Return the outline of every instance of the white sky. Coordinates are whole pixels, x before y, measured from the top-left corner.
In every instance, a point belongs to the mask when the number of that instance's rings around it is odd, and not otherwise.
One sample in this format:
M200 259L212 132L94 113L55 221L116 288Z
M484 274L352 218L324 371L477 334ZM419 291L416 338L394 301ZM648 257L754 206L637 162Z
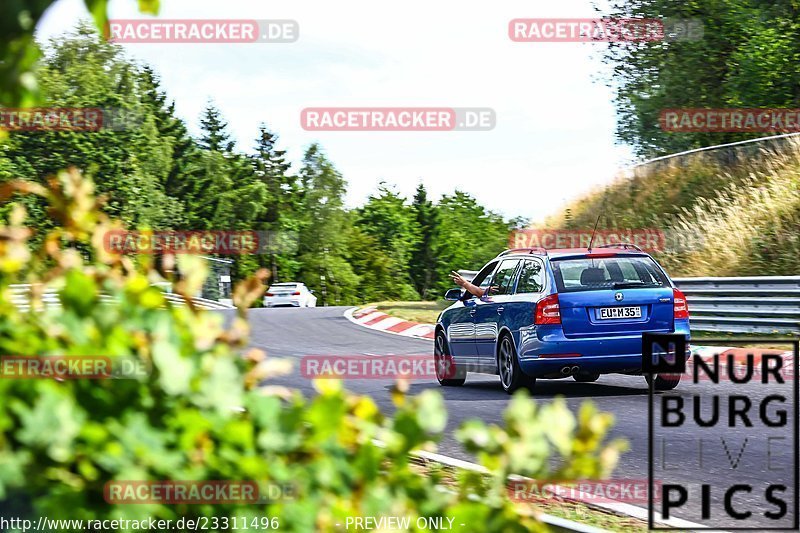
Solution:
M279 148L288 150L291 161L298 162L306 145L318 140L348 182L348 206L360 205L383 179L409 197L421 180L434 199L457 188L474 195L485 206L504 215L538 219L559 209L567 199L611 179L618 168L631 160L631 149L614 143L615 114L611 92L600 78L602 43L513 43L507 36L508 21L515 18L589 18L595 16L590 0L506 0L494 3L471 0L410 0L400 3L355 1L299 0L281 3L252 0L199 1L195 0L162 0L160 18L229 19L294 19L300 24L300 40L287 44L123 44L130 57L153 65L179 114L196 134L199 116L209 97L221 109L241 150L251 150L260 121L280 135ZM492 107L497 113L497 127L490 132L306 132L300 126L300 111L306 107L342 107L365 107ZM39 27L39 38L53 37L73 28L78 19L89 17L81 0L60 0L47 12ZM134 0L111 0L110 18L141 18Z

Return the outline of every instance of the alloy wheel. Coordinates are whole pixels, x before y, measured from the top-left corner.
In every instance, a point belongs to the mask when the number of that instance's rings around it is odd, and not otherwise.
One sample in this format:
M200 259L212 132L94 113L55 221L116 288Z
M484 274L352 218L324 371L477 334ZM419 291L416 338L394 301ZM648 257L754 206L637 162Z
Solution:
M513 379L514 367L513 360L514 354L509 340L506 336L501 343L500 350L499 365L500 377L503 385L506 389L511 386Z

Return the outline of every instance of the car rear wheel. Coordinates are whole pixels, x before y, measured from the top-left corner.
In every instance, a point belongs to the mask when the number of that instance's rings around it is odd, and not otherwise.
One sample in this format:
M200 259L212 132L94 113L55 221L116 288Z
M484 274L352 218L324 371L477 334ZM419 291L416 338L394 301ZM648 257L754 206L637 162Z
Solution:
M535 385L536 379L525 374L520 367L515 348L510 335L505 335L501 338L498 353L498 368L502 387L506 392L510 394L523 387L533 390Z
M453 357L449 353L449 349L444 331L438 330L435 337L434 354L434 358L436 377L440 385L445 386L460 386L464 384L466 379L466 372L462 369L458 368Z
M660 391L671 390L676 388L681 380L682 374L657 374L655 378L654 389ZM645 375L645 378L649 386L654 375Z
M598 380L601 374L591 373L578 373L573 375L574 381L581 383L589 383L594 382Z

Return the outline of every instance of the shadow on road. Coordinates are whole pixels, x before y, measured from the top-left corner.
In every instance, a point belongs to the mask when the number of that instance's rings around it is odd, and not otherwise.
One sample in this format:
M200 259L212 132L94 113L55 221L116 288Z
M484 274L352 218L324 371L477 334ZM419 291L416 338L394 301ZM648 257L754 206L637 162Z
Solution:
M646 384L642 383L640 387L634 386L629 387L599 383L586 384L563 380L538 380L532 394L533 398L552 398L556 396L563 396L567 398L589 398L604 397L645 396L649 393ZM509 398L500 385L499 381L489 380L476 381L470 382L469 378L462 387L442 387L437 383L412 383L409 389L409 393L416 394L429 389L439 389L447 400L501 400Z

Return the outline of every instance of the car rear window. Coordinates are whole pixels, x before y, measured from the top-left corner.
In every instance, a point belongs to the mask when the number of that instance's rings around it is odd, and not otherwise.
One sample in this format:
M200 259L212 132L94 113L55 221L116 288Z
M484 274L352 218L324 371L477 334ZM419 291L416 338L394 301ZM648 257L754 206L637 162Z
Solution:
M270 285L270 290L275 289L293 289L297 288L297 284L275 284L271 286Z
M668 285L667 279L652 259L646 256L620 256L599 259L595 258L580 258L557 260L552 260L555 281L559 292L572 292L598 290L664 287Z

